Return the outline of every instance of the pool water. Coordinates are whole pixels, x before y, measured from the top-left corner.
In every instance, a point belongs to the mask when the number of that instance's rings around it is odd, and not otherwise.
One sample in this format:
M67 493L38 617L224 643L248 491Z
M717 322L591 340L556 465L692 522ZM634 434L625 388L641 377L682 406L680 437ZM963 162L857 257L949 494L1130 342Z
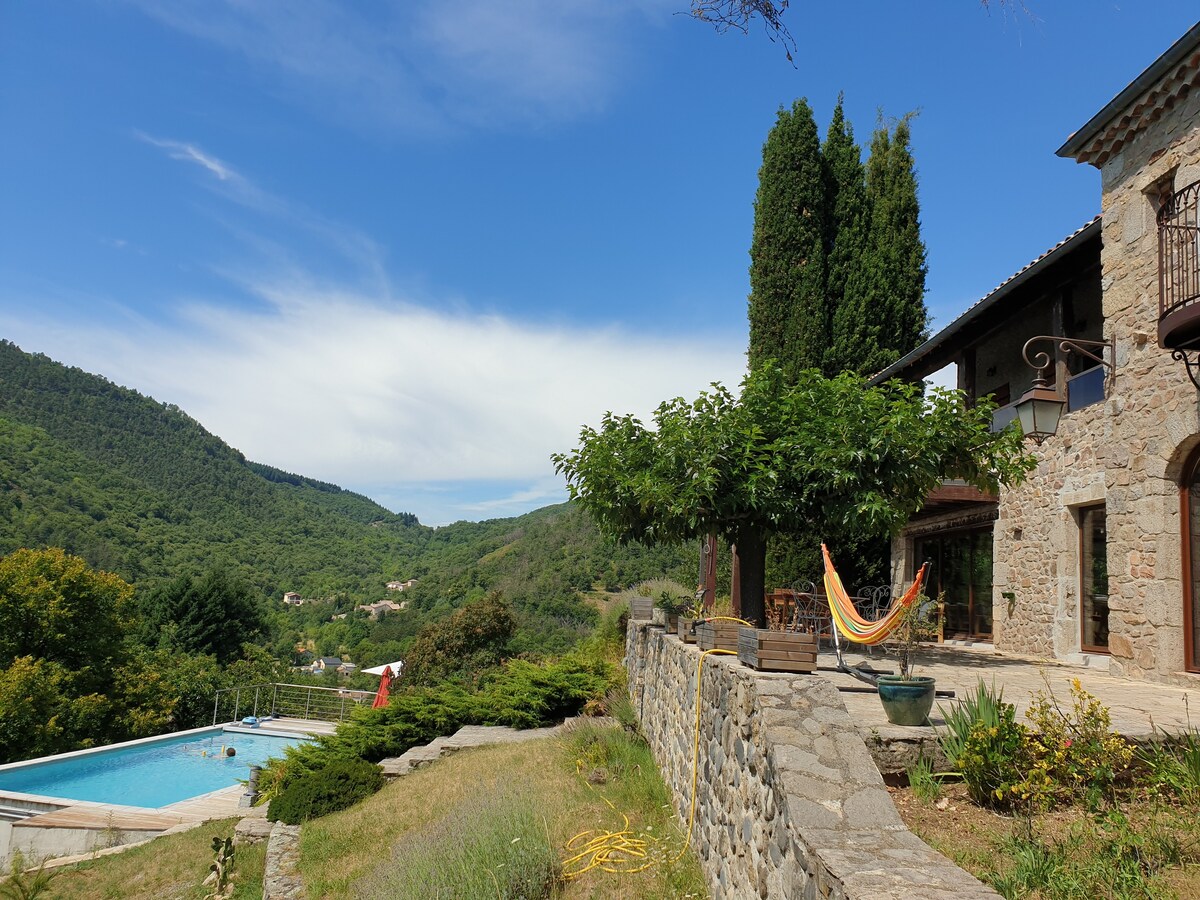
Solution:
M156 808L224 788L249 778L249 765L262 765L268 757L282 757L285 747L302 743L303 739L260 734L218 731L200 735L194 734L96 752L72 758L51 760L0 772L0 789L43 796L142 807ZM237 754L231 758L222 751L233 747Z

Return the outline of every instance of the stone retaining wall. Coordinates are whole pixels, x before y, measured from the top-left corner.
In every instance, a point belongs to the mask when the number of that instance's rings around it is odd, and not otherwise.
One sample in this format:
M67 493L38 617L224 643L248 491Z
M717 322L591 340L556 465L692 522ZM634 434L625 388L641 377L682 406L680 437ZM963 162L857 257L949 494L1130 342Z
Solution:
M902 823L871 757L832 684L819 676L760 673L741 666L734 657L712 654L703 659L699 762L695 820L690 837L715 898L789 898L970 900L999 896L919 840ZM631 697L682 820L686 823L691 801L696 712L696 678L701 652L645 622L630 622L626 655Z

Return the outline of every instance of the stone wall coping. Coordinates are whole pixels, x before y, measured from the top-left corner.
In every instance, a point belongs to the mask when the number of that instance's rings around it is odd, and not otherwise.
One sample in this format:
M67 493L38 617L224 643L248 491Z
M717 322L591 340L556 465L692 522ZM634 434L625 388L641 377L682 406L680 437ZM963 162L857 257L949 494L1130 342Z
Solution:
M701 763L696 822L689 839L701 859L715 897L788 896L846 898L996 898L995 892L922 842L902 823L873 759L833 684L819 675L755 672L730 656L706 656L702 676ZM696 692L695 675L702 651L646 623L630 622L626 659L631 689L645 731L685 821L690 802L693 732Z

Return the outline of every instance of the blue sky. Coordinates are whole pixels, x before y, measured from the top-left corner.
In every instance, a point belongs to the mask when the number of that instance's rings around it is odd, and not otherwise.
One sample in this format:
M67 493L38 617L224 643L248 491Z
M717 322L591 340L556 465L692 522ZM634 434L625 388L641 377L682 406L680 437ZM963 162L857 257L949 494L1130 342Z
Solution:
M548 456L574 445L581 423L596 423L606 409L648 414L661 399L740 379L744 364L748 254L761 145L780 105L808 96L823 132L839 90L862 143L878 118L920 110L912 130L930 269L927 302L939 326L1099 211L1099 174L1053 155L1057 147L1195 22L1195 3L1027 2L1029 14L963 0L934 4L794 2L786 17L798 45L795 68L761 32L721 35L681 14L686 0L399 0L375 3L109 0L30 0L0 5L0 336L179 406L251 458L349 487L432 524L515 514L565 498Z

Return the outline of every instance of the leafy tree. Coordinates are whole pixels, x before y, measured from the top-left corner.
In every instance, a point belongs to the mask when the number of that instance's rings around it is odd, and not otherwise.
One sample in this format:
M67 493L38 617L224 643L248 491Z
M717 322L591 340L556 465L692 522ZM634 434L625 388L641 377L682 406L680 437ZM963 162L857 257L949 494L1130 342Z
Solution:
M405 660L404 678L415 683L428 683L445 678L475 674L497 664L503 659L515 631L516 623L511 611L498 593L492 593L481 599L466 605L444 620L427 625L418 635Z
M46 660L24 656L12 661L6 668L0 670L0 762L7 762L54 752L59 749L64 729L59 717L63 700L60 690L65 674L62 666Z
M223 567L217 565L197 580L188 575L183 575L155 591L144 604L145 626L167 646L186 653L212 654L223 664L237 657L244 643L260 636L265 626L251 587Z
M767 359L776 359L790 378L803 369L822 366L826 343L828 312L825 287L826 195L817 128L807 100L799 99L790 110L781 108L765 143L755 204L754 232L751 250L749 313L750 334L749 361L752 369Z
M0 560L0 667L8 666L20 656L59 663L73 671L80 686L89 690L102 687L121 650L132 587L115 575L90 569L84 560L56 548L38 551L22 548Z
M718 385L692 402L678 398L659 405L652 430L633 416L606 414L600 429L583 428L579 448L553 457L558 471L566 475L571 494L615 537L651 543L689 540L713 533L739 546L744 617L764 624L764 567L767 535L800 531L821 535L835 546L848 535L894 533L923 504L929 491L944 478L956 477L989 491L1020 480L1033 463L1015 430L992 434L989 404L967 406L959 392L938 390L924 398L917 386L896 382L872 388L848 372L830 380L809 369L791 379L775 364L762 364L743 380L740 398Z

